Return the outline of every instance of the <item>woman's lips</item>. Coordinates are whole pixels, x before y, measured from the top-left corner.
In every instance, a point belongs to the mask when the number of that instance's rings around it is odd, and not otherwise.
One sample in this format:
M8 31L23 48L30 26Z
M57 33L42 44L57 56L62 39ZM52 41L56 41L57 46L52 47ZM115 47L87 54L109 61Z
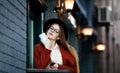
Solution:
M53 35L51 32L48 34Z

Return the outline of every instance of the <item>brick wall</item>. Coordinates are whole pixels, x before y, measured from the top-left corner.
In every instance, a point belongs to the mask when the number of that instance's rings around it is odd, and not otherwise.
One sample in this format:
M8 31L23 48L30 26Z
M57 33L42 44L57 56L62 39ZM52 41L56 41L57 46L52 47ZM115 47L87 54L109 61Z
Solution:
M26 0L1 0L0 3L0 73L25 73L26 71L26 2L27 4Z

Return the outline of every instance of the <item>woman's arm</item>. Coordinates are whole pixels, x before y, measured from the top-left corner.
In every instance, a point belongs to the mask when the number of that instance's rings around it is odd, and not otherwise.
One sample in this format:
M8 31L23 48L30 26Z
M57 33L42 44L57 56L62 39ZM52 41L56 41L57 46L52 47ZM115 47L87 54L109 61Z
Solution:
M60 46L60 50L62 55L63 62L62 66L61 64L58 65L58 69L63 69L68 70L72 73L77 73L77 70L76 61L74 57L69 51L64 49Z
M50 55L51 51L45 48L44 48L39 44L38 46L37 44L34 48L34 62L35 68L44 69L48 66L47 65L51 63Z

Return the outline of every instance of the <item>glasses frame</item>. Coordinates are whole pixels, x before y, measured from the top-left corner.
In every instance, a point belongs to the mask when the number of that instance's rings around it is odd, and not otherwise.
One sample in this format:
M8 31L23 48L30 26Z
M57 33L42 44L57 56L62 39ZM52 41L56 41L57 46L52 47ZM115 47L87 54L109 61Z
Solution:
M52 26L50 26L48 30L53 31L51 32L59 33L60 31L60 29L56 29Z

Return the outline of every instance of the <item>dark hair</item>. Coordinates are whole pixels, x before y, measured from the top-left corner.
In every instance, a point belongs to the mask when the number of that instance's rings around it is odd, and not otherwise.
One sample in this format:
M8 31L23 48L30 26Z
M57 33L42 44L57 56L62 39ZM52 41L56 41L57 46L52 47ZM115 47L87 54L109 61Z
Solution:
M48 31L49 27L56 23L57 24L59 25L61 30L60 31L60 36L59 34L60 40L57 40L57 43L61 45L63 48L68 49L66 41L67 41L68 36L68 32L66 24L61 20L56 18L52 18L54 19L50 19L46 21L43 28L43 32L47 33L46 32Z

